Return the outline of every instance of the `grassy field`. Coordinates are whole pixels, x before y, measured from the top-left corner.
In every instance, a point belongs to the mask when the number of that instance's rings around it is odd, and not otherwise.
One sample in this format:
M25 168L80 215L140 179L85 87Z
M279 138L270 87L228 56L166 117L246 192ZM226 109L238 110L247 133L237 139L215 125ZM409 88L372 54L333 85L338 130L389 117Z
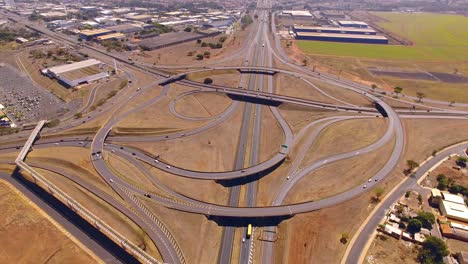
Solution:
M298 41L297 46L306 53L328 55L357 57L387 60L406 60L429 61L468 61L468 45L466 45L468 38L468 18L462 16L422 13L413 14L403 13L385 13L379 12L374 14L384 19L379 24L379 25L401 36L414 42L414 46L381 45L361 44L338 43L314 41Z

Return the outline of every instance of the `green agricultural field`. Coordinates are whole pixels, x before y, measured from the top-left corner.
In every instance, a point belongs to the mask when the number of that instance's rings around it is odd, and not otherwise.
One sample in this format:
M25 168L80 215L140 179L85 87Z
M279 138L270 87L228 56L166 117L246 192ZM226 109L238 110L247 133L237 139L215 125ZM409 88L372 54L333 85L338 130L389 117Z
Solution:
M337 43L331 42L309 41L298 41L297 46L306 53L313 54L356 57L386 60L438 61L444 61L459 62L468 61L468 18L462 16L438 14L426 13L397 13L379 12L374 14L384 19L379 24L379 25L397 34L414 42L414 46L381 45Z

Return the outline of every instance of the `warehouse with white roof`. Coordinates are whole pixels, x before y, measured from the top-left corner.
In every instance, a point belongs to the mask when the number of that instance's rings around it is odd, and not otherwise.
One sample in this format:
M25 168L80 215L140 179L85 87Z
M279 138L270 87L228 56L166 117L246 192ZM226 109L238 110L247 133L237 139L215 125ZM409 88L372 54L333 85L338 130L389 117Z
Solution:
M452 219L458 220L464 222L468 222L468 208L465 203L463 197L456 195L444 192L441 194L443 195L443 199L439 205L441 210L442 214L447 216L447 218Z
M68 88L70 87L74 87L78 85L92 82L109 76L108 72L104 70L105 66L101 61L94 59L90 59L82 61L53 67L45 69L41 71L43 74L56 79L61 83Z

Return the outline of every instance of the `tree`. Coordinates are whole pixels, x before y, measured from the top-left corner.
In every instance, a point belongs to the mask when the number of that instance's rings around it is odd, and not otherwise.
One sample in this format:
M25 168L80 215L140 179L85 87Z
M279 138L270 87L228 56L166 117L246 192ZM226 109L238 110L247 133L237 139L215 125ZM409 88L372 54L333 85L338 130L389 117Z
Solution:
M409 198L411 193L412 192L408 191L405 193L405 198Z
M421 211L417 214L416 219L417 219L421 222L423 227L427 229L432 229L432 226L435 222L435 216L430 212Z
M457 101L453 100L451 101L450 101L449 105L450 107L454 105L456 102Z
M307 66L308 62L308 60L307 59L303 59L302 64L303 62L303 66Z
M78 119L82 117L82 113L80 111L79 113L75 113L74 116L77 120Z
M419 167L419 165L416 161L412 160L407 160L407 164L409 171L413 171L415 168Z
M183 30L186 32L192 32L192 27L187 27Z
M197 54L196 57L197 60L203 60L204 56L203 54Z
M340 242L343 244L346 244L349 238L349 234L345 232L341 234Z
M397 96L401 93L402 93L403 90L404 89L398 86L394 88L394 92L398 95Z
M411 219L410 219L408 223L407 230L408 232L413 234L419 232L421 230L422 226L422 225L421 221L415 218Z
M376 203L380 202L381 199L383 194L384 194L385 190L383 187L377 187L374 192L374 196L372 198L373 202Z
M421 92L417 92L416 95L418 99L418 102L422 102L423 98L425 98L426 95L425 94Z
M194 52L193 51L189 51L187 54L187 56L193 56L194 54Z
M466 167L466 163L468 160L466 157L459 157L456 162L457 165L461 167Z
M51 128L49 127L54 127L59 125L60 124L60 120L58 119L54 119L52 120L47 122L45 126Z
M197 39L196 43L199 44L203 41L201 39Z
M223 37L220 37L218 41L221 43L224 43L226 41L227 37L225 36L221 36Z
M378 87L376 84L372 84L371 87L374 92Z
M442 259L450 253L444 241L438 238L433 236L429 236L422 244L421 250L418 255L418 261L423 264L440 264L444 263Z
M208 43L204 42L202 42L201 45L201 47L207 47L208 45Z
M204 84L212 84L213 82L214 81L210 78L205 78L204 80Z
M448 185L448 181L447 177L443 174L438 174L440 175L437 175L438 186L437 187L438 189L443 190L447 189Z
M209 58L211 54L209 51L205 51L203 55L204 55L205 58Z

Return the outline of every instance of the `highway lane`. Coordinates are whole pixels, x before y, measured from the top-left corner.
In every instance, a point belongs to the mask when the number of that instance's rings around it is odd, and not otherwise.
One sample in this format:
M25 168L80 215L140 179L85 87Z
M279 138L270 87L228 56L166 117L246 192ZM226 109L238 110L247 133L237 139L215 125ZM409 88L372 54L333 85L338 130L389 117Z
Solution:
M365 246L368 241L385 215L385 211L402 196L408 190L416 187L417 181L431 169L436 164L450 155L468 149L468 144L466 143L451 147L437 154L432 159L425 163L419 168L417 170L412 177L407 177L404 183L395 190L389 197L385 197L383 202L379 203L379 208L367 223L360 233L356 234L357 238L351 248L345 262L351 264L359 263L359 260L362 254L367 254L364 252Z
M252 140L248 164L249 168L255 166L260 162L259 156L260 152L261 132L262 114L263 105L255 104L252 136ZM240 246L240 254L239 263L243 264L250 263L253 257L253 253L252 251L255 238L254 236L247 237L247 226L242 229L242 236ZM256 205L256 201L258 184L258 180L247 183L245 195L245 207L253 207ZM261 49L260 66L264 66L265 62L266 48L264 43L265 35L261 33L262 39L261 37L257 43L257 48ZM263 91L264 79L264 75L259 75L257 79L257 91ZM265 18L265 13L261 11L257 19L258 20L263 21ZM263 33L264 29L264 23L260 21L260 32ZM258 65L256 62L255 66Z
M235 159L234 170L243 172L247 145L247 138L250 128L250 121L252 110L252 104L245 102L244 108L236 154ZM234 241L235 227L227 226L223 228L220 250L218 258L218 264L224 264L231 263L232 253ZM229 195L228 206L235 207L239 206L240 185L236 185L231 187L230 186ZM254 46L254 51L252 64L256 65L258 60L259 48L259 41L260 35L258 31L256 36L250 47L250 52ZM247 90L253 91L255 87L256 77L254 74L250 74ZM244 78L245 74L241 76ZM240 86L243 87L242 83Z
M118 109L114 109L116 110L98 132L91 143L92 157L91 157L93 165L96 170L112 189L133 206L139 213L142 220L147 223L153 223L158 220L152 216L154 215L149 215L148 210L129 195L127 194L126 190L113 183L118 183L122 180L111 172L103 158L104 152L104 141L114 125L124 118L133 113L141 110L157 102L167 95L168 86L165 86L159 95L143 103L136 107L125 112L117 117L114 115ZM186 263L178 248L173 242L168 234L161 225L152 225L146 231L156 244L165 262L176 263ZM142 94L148 89L149 89L156 84L150 84L137 91L127 98L121 105L123 106L134 98Z
M286 54L281 46L280 39L276 31L276 27L275 18L276 12L273 12L271 22L271 31L274 39L275 49L279 52L277 53L273 50L274 55L283 63L301 72L308 73L312 77L322 80L326 82L331 81L337 82L367 91L368 92L374 92L374 89L369 86L346 79L332 74L320 72L316 72L304 67L299 65L294 61ZM449 102L439 100L429 99L424 99L425 102L439 105L448 106ZM419 100L417 97L404 95L406 96L404 97L412 100L416 102ZM457 106L464 107L468 107L468 103L456 103ZM375 91L384 92L383 90L376 89ZM426 107L431 107L426 105L420 105ZM433 107L439 109L446 109L444 108L439 108Z

